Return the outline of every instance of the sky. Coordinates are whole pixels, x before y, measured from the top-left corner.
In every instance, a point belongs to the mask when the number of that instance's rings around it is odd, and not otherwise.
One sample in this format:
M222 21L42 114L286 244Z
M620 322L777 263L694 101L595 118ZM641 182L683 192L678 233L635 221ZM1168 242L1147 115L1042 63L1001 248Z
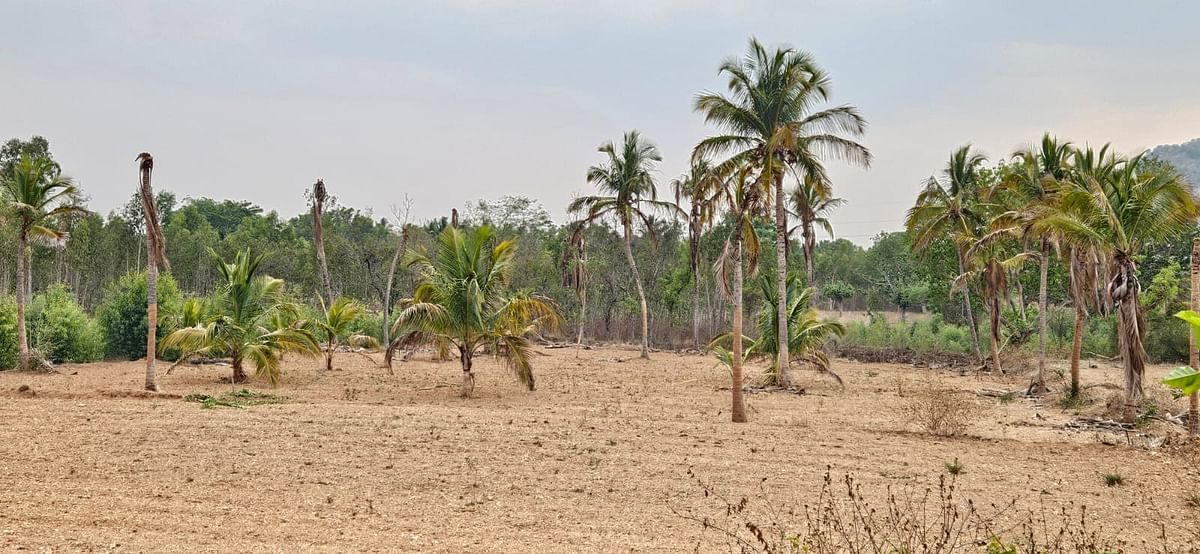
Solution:
M954 148L969 141L997 160L1048 131L1077 143L1112 143L1126 153L1200 137L1199 3L1102 1L826 1L592 0L292 1L111 1L5 0L0 6L5 38L0 44L0 138L45 135L57 160L91 198L91 208L107 214L136 191L136 153L149 150L155 157L154 185L183 197L243 198L289 217L305 209L304 190L321 177L338 201L384 218L409 201L411 219L418 222L482 199L521 194L539 199L558 222L572 197L593 192L585 179L586 167L602 161L596 147L636 128L658 145L665 158L657 173L660 196L669 196L667 183L686 169L693 144L715 131L692 108L698 91L722 91L719 62L745 52L749 38L808 50L833 79L832 105L854 104L870 122L864 139L875 159L867 170L830 163L836 195L848 201L832 218L837 235L865 245L880 230L897 230L922 181L940 170Z

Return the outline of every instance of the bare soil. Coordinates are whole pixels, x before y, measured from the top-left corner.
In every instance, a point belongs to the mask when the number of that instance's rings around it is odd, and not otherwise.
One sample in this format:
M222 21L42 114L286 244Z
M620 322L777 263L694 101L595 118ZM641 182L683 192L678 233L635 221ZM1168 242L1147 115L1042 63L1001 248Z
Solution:
M718 509L687 476L688 470L734 496L755 494L764 477L773 497L802 502L819 488L827 465L838 475L848 472L876 495L889 485L931 486L956 457L965 469L959 480L963 497L986 503L1016 499L1024 506L1086 505L1094 524L1126 538L1156 540L1160 523L1178 526L1200 514L1184 500L1200 490L1177 490L1178 483L1195 483L1198 471L1179 427L1158 421L1131 433L1064 428L1078 413L1058 408L1052 400L1004 399L975 395L979 389L1024 390L1029 378L988 376L892 364L837 361L835 368L848 384L845 390L810 371L798 373L806 394L749 394L750 424L729 423L729 375L709 357L658 353L645 362L631 350L546 349L535 361L539 390L527 393L498 363L479 360L475 399L458 399L459 370L456 362L431 363L425 354L396 366L394 376L358 355L338 355L336 372L324 372L318 359L289 358L280 387L252 382L252 389L286 397L280 403L207 409L182 397L196 392L216 396L244 387L217 383L230 369L218 366L181 367L158 383L165 393L141 394L142 362L61 366L55 374L0 373L0 550L159 552L180 551L667 552L696 550L702 529L677 514ZM903 414L914 390L957 388L979 408L965 436L937 437L916 428ZM1094 401L1081 414L1101 417L1121 371L1103 362L1083 375ZM1185 407L1155 384L1167 368L1154 368L1147 380L1161 412L1177 413ZM1105 486L1106 473L1121 473L1123 485ZM1171 437L1163 447L1153 438Z

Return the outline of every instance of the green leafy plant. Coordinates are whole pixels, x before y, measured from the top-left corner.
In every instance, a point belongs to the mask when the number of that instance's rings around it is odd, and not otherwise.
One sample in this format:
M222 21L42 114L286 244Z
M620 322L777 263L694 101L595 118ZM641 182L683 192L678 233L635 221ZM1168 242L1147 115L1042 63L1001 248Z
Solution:
M103 333L95 320L87 315L63 284L54 284L34 299L27 314L34 346L51 363L83 363L97 361L103 358L105 349Z
M286 401L285 397L265 393L243 388L239 390L226 392L215 396L202 393L195 393L184 396L183 401L200 403L202 408L209 409L220 407L236 408L240 409L249 406L269 404L277 404Z
M147 276L144 271L127 274L109 284L96 311L96 318L103 332L107 355L114 358L139 359L146 356L148 323L147 316ZM161 274L157 282L157 293L160 313L174 314L180 310L181 297L175 280L168 274ZM167 318L161 318L158 323L157 336L164 337L172 330Z
M1193 368L1185 366L1173 370L1162 380L1163 384L1177 390L1184 395L1190 395L1200 390L1200 373ZM1200 337L1200 314L1190 310L1183 310L1174 315L1185 322L1191 327L1193 333Z
M947 472L951 475L956 476L960 475L964 472L965 466L956 458L952 462L948 462L944 464Z
M1109 487L1121 486L1124 482L1123 476L1118 473L1106 473L1103 477L1105 485Z

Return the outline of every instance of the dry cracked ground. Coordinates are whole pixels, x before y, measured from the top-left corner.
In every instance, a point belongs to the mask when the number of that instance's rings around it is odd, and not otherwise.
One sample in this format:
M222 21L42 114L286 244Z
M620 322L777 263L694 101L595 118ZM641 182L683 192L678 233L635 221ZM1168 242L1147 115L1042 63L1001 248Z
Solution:
M1028 377L993 378L927 368L836 361L845 389L811 372L799 372L806 394L766 393L749 394L750 424L730 424L728 374L709 357L658 352L647 362L628 349L545 349L536 361L538 391L526 392L498 363L481 361L475 398L459 399L457 363L428 361L424 355L396 366L394 376L361 355L339 354L336 372L323 372L317 359L288 358L281 386L253 383L249 388L281 397L278 403L212 408L182 398L190 394L220 395L241 388L218 382L230 370L219 365L183 366L160 378L161 395L138 395L144 364L137 362L61 366L52 374L0 372L0 550L150 552L185 551L657 552L727 550L725 543L689 518L723 514L724 506L705 496L696 478L732 498L768 494L773 501L803 505L819 491L827 466L835 477L851 473L869 494L882 499L888 485L916 490L935 484L955 458L961 463L958 497L1023 507L1085 506L1091 524L1134 541L1158 539L1161 525L1182 525L1200 513L1188 505L1198 473L1191 448L1175 426L1160 421L1131 433L1063 427L1079 414L1052 402L979 396L977 390L1020 389ZM921 390L952 389L977 409L964 436L940 437L923 431L904 410ZM1096 401L1082 411L1097 416L1121 371L1102 363L1083 375ZM1185 403L1159 395L1159 411L1177 413ZM1121 474L1122 485L1107 486L1104 474ZM1151 383L1167 370L1154 367Z

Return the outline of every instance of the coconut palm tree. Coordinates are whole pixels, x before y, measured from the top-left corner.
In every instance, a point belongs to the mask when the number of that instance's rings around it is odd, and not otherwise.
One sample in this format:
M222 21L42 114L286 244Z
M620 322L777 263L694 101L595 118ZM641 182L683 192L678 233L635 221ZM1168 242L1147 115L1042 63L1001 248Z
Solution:
M832 211L845 204L845 199L831 197L831 187L828 182L821 181L814 175L805 175L789 195L789 202L792 214L799 219L802 239L802 249L805 259L805 270L806 282L809 287L815 287L814 258L816 241L814 227L820 226L832 239L833 229L828 217Z
M711 92L700 93L696 98L695 109L704 114L706 121L719 127L724 134L706 138L695 147L699 158L729 157L725 164L736 167L749 163L756 169L755 183L765 189L773 199L776 228L776 286L780 300L776 307L780 320L786 321L786 256L787 216L784 183L785 174L792 171L828 182L822 162L826 158L838 158L863 167L869 166L871 155L866 147L852 140L865 132L866 122L853 106L839 106L814 112L814 107L830 98L830 79L807 52L785 47L769 50L752 37L747 54L741 58L729 58L720 65L719 72L728 77L728 96ZM785 324L779 330L779 376L783 385L790 385L787 332Z
M714 205L723 185L721 178L707 160L699 160L691 165L688 172L671 182L675 197L675 204L682 213L684 200L689 204L687 209L689 261L692 275L693 301L693 345L697 350L701 348L700 329L700 274L701 256L700 243L702 235L712 221L714 213Z
M232 262L224 262L215 251L209 249L210 256L215 263L223 281L208 304L206 317L201 323L176 330L165 337L159 347L160 351L175 347L192 354L230 357L233 373L231 379L233 383L248 382L244 364L248 361L254 364L257 377L266 378L272 385L277 384L281 376L280 363L283 353L294 352L304 355L315 355L321 350L315 337L299 318L299 307L283 300L283 280L256 274L264 256L253 257L248 250L237 253Z
M35 157L23 154L10 171L0 176L0 198L3 202L3 209L17 225L16 272L17 327L20 370L29 370L30 358L25 316L28 286L27 277L28 248L30 240L57 244L66 240L68 234L53 228L54 219L60 216L75 214L87 214L87 209L75 204L76 190L73 180L61 174L57 164L47 158Z
M402 308L393 327L394 342L387 349L385 359L389 366L395 350L416 343L449 343L458 350L463 374L461 396L470 397L474 387L473 359L483 349L502 359L530 391L535 390L531 361L533 346L530 337L544 330L555 331L562 321L556 306L547 298L525 294L509 294L507 289L517 244L512 240L497 241L491 227L483 226L469 232L450 226L440 234L432 257L422 253L409 253L405 263L422 278L412 298L400 301Z
M653 226L650 219L650 210L676 211L676 207L671 203L658 201L653 172L661 156L656 146L643 138L636 130L625 133L620 150L611 142L604 143L597 150L607 158L601 164L589 167L586 180L608 195L582 196L572 201L568 208L568 212L584 214L581 221L586 224L608 217L614 217L623 229L626 258L630 268L638 296L641 314L641 357L649 359L649 339L648 308L641 278L633 253L633 225L639 221L653 239Z
M788 279L788 322L790 338L789 351L794 359L808 364L820 373L830 376L842 385L842 378L832 371L830 360L824 349L830 341L845 334L845 328L841 323L822 321L817 310L812 307L811 297L816 291L811 287L801 288L801 282L797 274L789 274ZM774 282L768 277L764 276L759 279L759 288L765 302L756 319L756 328L759 338L751 342L745 358L763 357L771 360L766 377L769 382L777 381L772 375L777 371L777 353L776 332L778 325L774 308L775 298ZM731 333L714 338L713 348L722 348L730 341ZM722 360L731 360L733 356L723 356Z
M318 264L318 271L325 294L326 302L332 303L335 297L324 246L323 235L323 219L324 205L327 199L327 191L322 179L318 179L313 186L311 194L313 223L314 247Z
M754 272L757 268L760 249L758 236L753 224L753 218L767 207L762 189L751 179L751 167L745 166L735 171L726 181L718 201L725 207L733 221L732 229L726 240L722 253L713 267L722 291L732 302L732 329L730 335L730 350L722 352L722 348L713 348L718 358L726 362L731 369L732 421L736 423L746 422L744 398L744 361L753 350L743 350L744 326L743 304L744 265Z
M1075 169L1072 175L1072 186L1062 191L1058 213L1044 219L1037 229L1054 230L1072 243L1090 246L1105 256L1108 274L1107 297L1117 311L1119 346L1124 365L1126 417L1132 417L1134 410L1141 405L1146 358L1143 345L1144 319L1140 302L1140 285L1134 260L1151 242L1180 237L1194 222L1198 214L1197 203L1189 184L1172 168L1150 163L1141 155L1128 159L1122 159L1107 153L1107 146L1098 154L1090 149L1075 151L1072 157Z
M906 214L905 225L915 252L925 254L933 243L947 237L953 242L960 275L968 273L966 251L980 235L987 221L986 212L982 199L982 192L985 187L982 182L981 171L987 159L968 144L958 148L951 155L940 179L931 176L918 196L915 204ZM980 343L978 327L971 301L969 283L961 287L964 313L968 319L974 349L980 364L984 360Z
M1012 210L998 216L995 226L1008 226L1012 234L1028 241L1032 240L1038 242L1039 278L1038 306L1039 310L1039 346L1038 369L1036 376L1028 391L1032 395L1039 395L1047 392L1045 377L1047 320L1048 312L1048 271L1052 249L1060 244L1056 233L1034 233L1033 229L1038 220L1055 213L1059 192L1071 172L1070 164L1071 144L1046 133L1038 144L1019 150L1012 155L1015 163L999 185L1008 195Z
M566 285L572 288L580 305L577 332L577 344L581 346L585 344L584 338L587 308L587 285L588 281L587 268L587 225L583 222L576 221L569 225L570 232L568 236L567 246L564 250L563 266L566 271L564 280Z
M366 314L366 310L362 305L350 298L342 297L336 299L331 305L326 305L324 299L318 296L321 311L320 318L311 322L318 336L323 344L326 371L333 371L333 355L340 343L341 337L348 335L348 344L353 347L375 349L379 347L378 341L372 336L359 333L351 333L351 327L360 318Z
M990 353L993 371L1004 373L999 355L1002 347L1001 322L1001 298L1008 290L1008 274L1018 268L1033 255L1028 252L1021 252L1009 258L1004 258L1005 251L1002 241L1012 233L1007 227L985 234L973 243L963 255L965 271L956 277L952 284L952 291L963 289L975 280L982 283L983 300L989 316L990 346Z
M144 388L148 391L157 391L156 376L158 307L157 294L158 266L160 262L169 273L170 267L165 250L165 241L151 184L151 177L153 166L153 156L147 152L141 152L136 159L139 165L140 181L139 194L146 228L147 252L147 348L146 371Z

